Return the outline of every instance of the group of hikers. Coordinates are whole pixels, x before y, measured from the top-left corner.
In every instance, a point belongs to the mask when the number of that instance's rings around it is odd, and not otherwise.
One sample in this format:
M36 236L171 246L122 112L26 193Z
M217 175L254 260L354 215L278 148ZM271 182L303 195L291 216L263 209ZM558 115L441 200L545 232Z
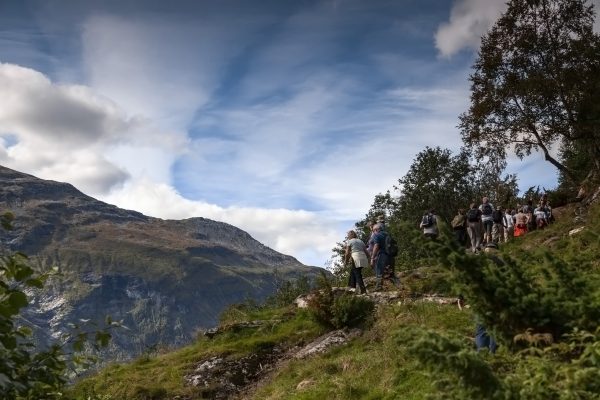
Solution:
M451 222L451 226L458 242L466 246L470 245L471 252L477 253L485 248L495 248L498 244L508 242L511 238L523 236L528 232L537 229L543 229L554 220L551 207L548 202L547 195L543 193L537 206L533 207L533 200L529 199L525 205L507 209L501 206L496 207L490 202L488 197L483 197L481 204L471 203L468 210L459 209L456 215ZM437 217L433 209L424 213L420 226L425 236L436 238L438 234Z
M486 249L497 248L499 244L507 242L514 237L519 237L534 229L542 229L555 220L546 194L543 194L535 208L533 204L533 199L529 199L525 205L520 205L515 208L494 207L487 196L482 198L481 204L471 203L468 211L460 208L450 224L456 239L459 243L470 249L474 254ZM396 287L400 286L399 278L395 275L394 266L395 260L398 250L395 240L386 232L384 216L380 216L377 220L370 223L371 234L366 244L358 238L356 231L352 230L347 233L345 252L343 259L344 265L351 265L348 287L358 288L362 294L367 292L362 275L362 269L368 266L374 269L376 279L375 292L382 289L384 279L389 279ZM438 218L433 208L425 212L419 226L425 236L435 240L439 234L438 225Z
M374 269L376 277L375 291L383 290L383 278L390 279L394 285L398 288L400 287L400 282L394 271L395 257L397 255L398 249L396 242L385 230L385 223L382 216L376 221L371 222L370 226L371 232L371 236L366 244L358 238L356 233L353 229L347 233L346 249L344 256L344 265L350 264L351 268L349 282L350 287L354 288L358 285L361 294L366 293L366 288L363 280L362 273L363 268L369 266Z
M546 194L542 194L537 207L533 207L533 200L529 199L525 205L519 205L515 208L494 207L487 196L482 198L481 204L471 203L468 211L460 208L450 224L457 241L474 253L496 249L500 243L506 243L514 237L521 237L531 230L542 229L555 220ZM396 241L385 231L385 220L383 216L370 223L371 235L366 244L358 238L356 231L352 230L348 232L344 257L344 265L351 265L348 286L355 289L357 285L361 294L367 293L362 274L362 269L368 266L374 268L376 279L375 291L382 291L383 279L389 279L399 289L400 282L394 271L395 257L398 251ZM434 208L425 212L419 226L425 236L435 240L439 234L437 217ZM487 349L494 354L497 347L495 340L488 334L484 326L478 323L476 327L475 342L477 349Z

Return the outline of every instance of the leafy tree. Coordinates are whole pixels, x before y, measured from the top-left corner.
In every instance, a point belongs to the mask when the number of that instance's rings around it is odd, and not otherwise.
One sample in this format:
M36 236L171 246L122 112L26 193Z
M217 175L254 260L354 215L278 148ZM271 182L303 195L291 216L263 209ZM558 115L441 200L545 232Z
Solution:
M448 221L452 219L458 208L464 208L474 196L475 170L470 164L469 155L465 150L454 156L449 149L433 148L428 147L417 155L406 175L400 179L397 189L402 192L398 200L398 218L405 221L418 221L425 210L433 208L442 219Z
M475 176L472 188L474 192L474 196L473 200L477 203L485 196L489 198L493 205L502 206L508 207L515 204L518 198L519 191L516 174L509 174L501 176L506 166L506 162L502 160L496 159L494 160L482 160L474 165Z
M464 143L476 150L476 156L505 159L508 151L513 151L520 159L538 151L565 176L576 182L579 178L567 165L556 158L551 151L554 144L565 144L572 150L574 143L586 143L577 149L588 152L590 160L597 160L600 153L598 90L600 78L600 37L592 31L594 16L592 7L583 0L511 0L508 9L483 38L479 56L474 65L474 72L471 76L471 105L468 111L460 116L460 127ZM593 168L598 171L600 161L595 161Z

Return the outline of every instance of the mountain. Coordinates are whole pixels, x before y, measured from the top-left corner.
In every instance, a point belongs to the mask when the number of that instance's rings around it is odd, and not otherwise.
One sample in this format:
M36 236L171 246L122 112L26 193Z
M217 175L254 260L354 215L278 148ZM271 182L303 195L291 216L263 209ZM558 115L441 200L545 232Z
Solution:
M262 300L274 292L277 279L294 279L301 276L314 277L320 269L303 265L293 257L281 254L265 246L243 231L233 226L203 218L193 218L182 220L165 220L146 216L138 212L118 208L85 195L69 184L41 179L0 166L0 212L11 211L15 216L14 229L8 231L0 230L0 243L3 249L22 252L30 256L33 264L44 271L57 266L58 274L50 278L42 292L32 293L33 299L26 316L40 342L58 338L67 331L69 324L81 324L81 320L91 319L90 323L99 323L109 316L114 320L121 320L131 331L116 331L107 354L109 358L126 359L158 346L172 346L189 342L199 330L216 325L220 312L229 305L249 299Z

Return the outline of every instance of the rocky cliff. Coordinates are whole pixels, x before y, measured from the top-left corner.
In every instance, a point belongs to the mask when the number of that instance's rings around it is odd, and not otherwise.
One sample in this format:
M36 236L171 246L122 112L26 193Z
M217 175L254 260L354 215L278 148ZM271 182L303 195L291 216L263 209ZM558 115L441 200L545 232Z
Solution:
M59 337L70 323L76 323L81 319L103 320L109 314L113 320L122 320L132 331L115 333L109 353L111 358L128 358L159 345L177 345L188 342L200 329L214 326L221 311L230 304L250 298L260 300L273 293L276 278L291 279L303 275L313 276L319 272L317 268L305 266L292 257L281 254L261 244L245 232L233 226L203 218L192 218L185 220L165 220L149 217L134 211L120 209L87 196L68 184L40 179L0 166L0 211L11 211L16 217L13 231L0 231L0 244L4 250L21 251L31 256L34 264L42 270L57 266L59 274L51 278L42 292L36 293L26 316L40 341Z

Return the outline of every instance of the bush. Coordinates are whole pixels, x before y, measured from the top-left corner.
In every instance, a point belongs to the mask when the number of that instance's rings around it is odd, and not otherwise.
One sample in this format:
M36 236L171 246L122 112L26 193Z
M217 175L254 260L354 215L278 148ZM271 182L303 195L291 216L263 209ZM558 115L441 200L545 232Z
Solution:
M372 323L375 306L374 302L367 298L346 294L344 294L334 299L331 311L331 322L333 326L338 329L346 327L350 328L368 325Z
M319 289L313 293L308 302L308 309L311 316L317 323L325 327L339 329L370 325L372 318L375 306L373 302L369 299L345 293L336 297L333 292L329 279L323 274L320 278L318 284Z

